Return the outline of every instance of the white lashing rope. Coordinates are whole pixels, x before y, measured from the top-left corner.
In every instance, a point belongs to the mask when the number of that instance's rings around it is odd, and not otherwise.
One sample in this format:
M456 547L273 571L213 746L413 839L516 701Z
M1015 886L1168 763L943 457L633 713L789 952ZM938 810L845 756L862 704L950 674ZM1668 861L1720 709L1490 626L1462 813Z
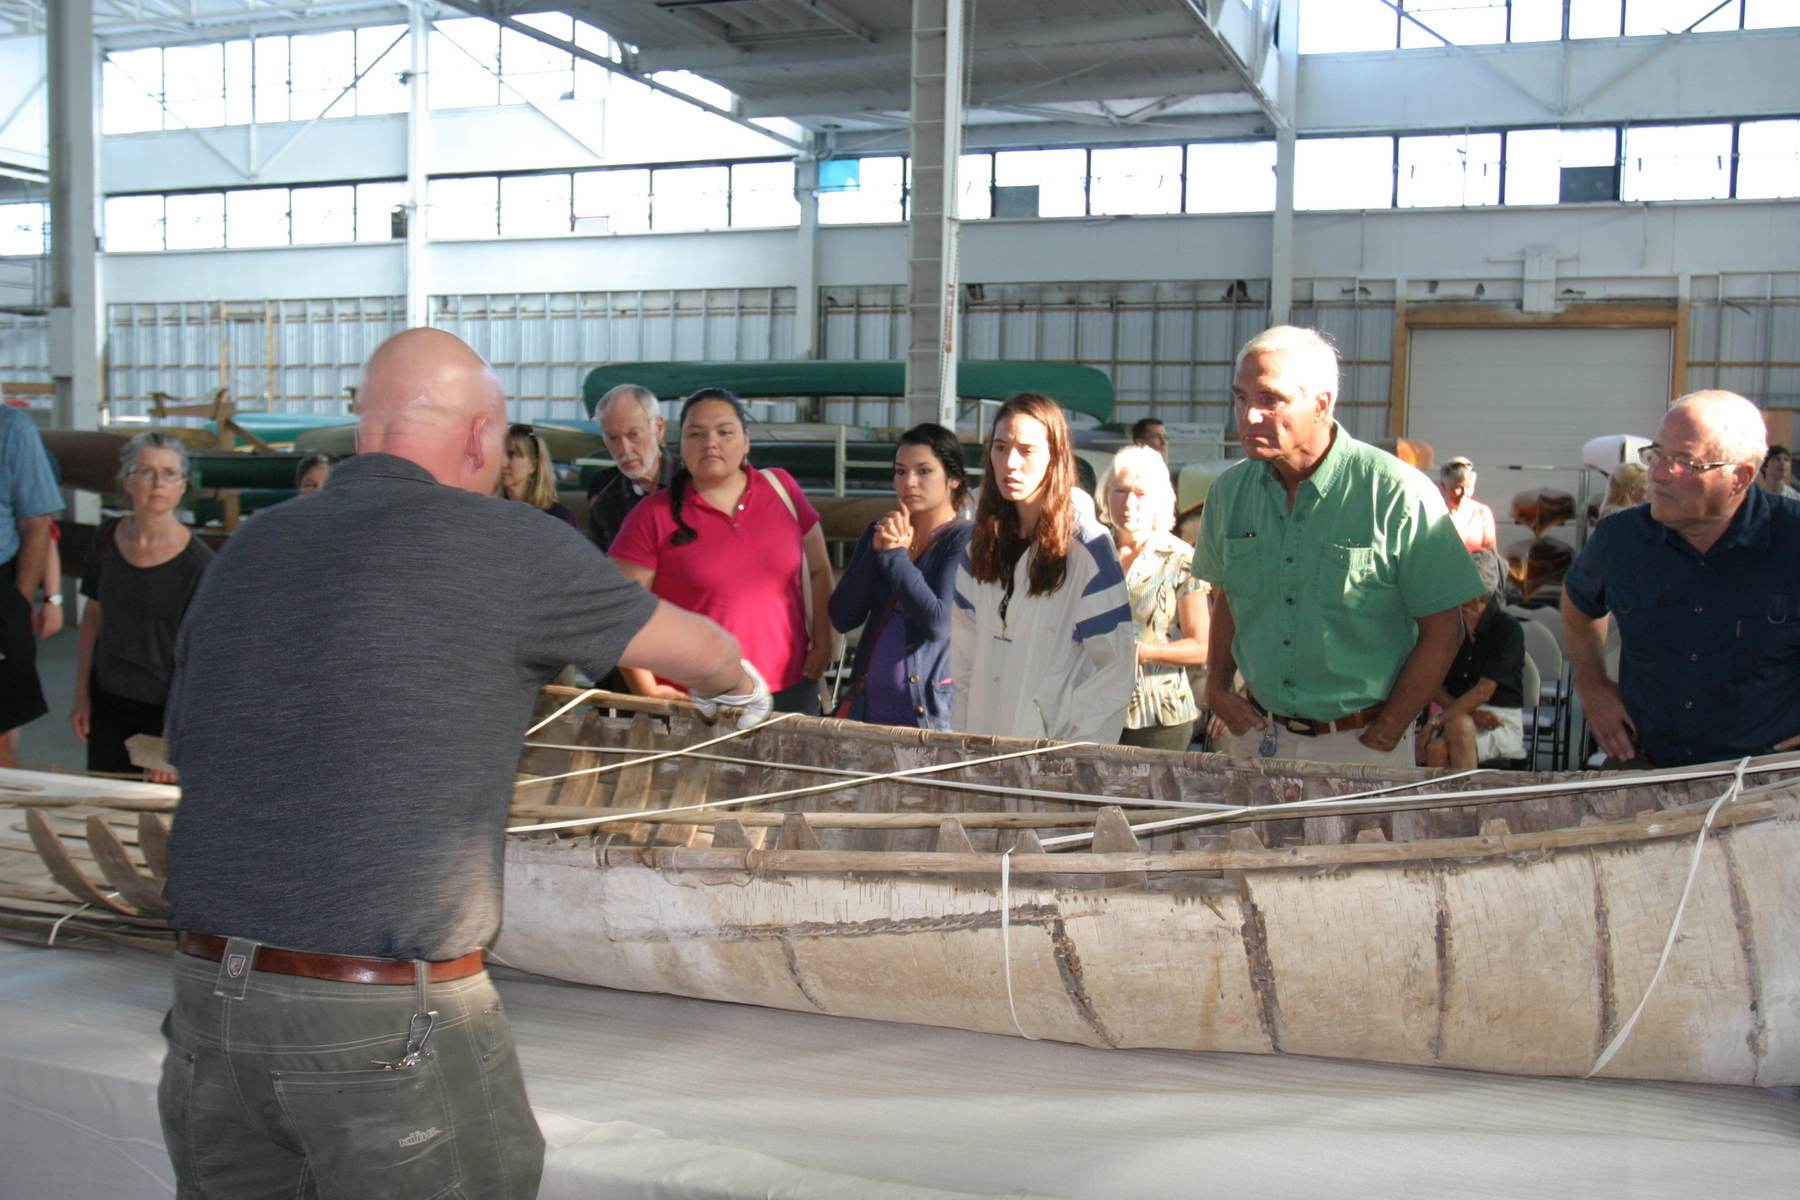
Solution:
M1029 1040L1041 1040L1024 1030L1016 1009L1012 975L1012 957L1010 947L1010 856L1017 847L1009 847L1002 855L1000 879L1001 928L1003 953L1003 967L1007 998L1012 1021L1019 1035Z
M1054 743L1030 749L941 764L934 764L897 770L873 776L688 805L536 823L507 827L507 833L533 832L637 820L643 818L826 793L878 782L923 776L1008 760L1035 756L1095 744L1087 741Z
M591 688L584 691L527 730L525 736L529 737L592 697L603 694L603 689Z
M1628 1039L1662 977L1677 939L1685 909L1696 880L1707 835L1722 807L1737 797L1742 790L1744 774L1751 759L1747 756L1738 763L1731 786L1708 808L1697 836L1686 880L1672 919L1658 963L1639 1003L1598 1058L1586 1077L1592 1078L1605 1068Z
M526 787L546 784L566 779L589 775L599 775L681 756L735 739L779 723L801 714L793 713L774 714L759 725L733 731L681 749L653 753L619 762L552 775L534 777L514 783L515 791Z
M90 904L84 902L76 908L57 920L52 926L48 937L47 946L54 947L58 934L65 923L90 908Z

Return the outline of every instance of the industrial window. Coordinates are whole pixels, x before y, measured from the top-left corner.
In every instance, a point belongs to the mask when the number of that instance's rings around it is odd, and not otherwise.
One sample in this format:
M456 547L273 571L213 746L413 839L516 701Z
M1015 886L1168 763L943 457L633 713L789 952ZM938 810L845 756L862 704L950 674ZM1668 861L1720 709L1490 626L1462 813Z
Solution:
M233 248L264 247L289 244L289 191L285 188L260 188L233 191L225 194L225 222L226 246Z
M356 241L361 242L383 242L393 239L393 210L406 202L407 188L404 182L393 181L359 184L356 189Z
M1390 50L1396 46L1398 17L1392 8L1379 0L1337 0L1332 3L1314 3L1301 5L1299 49L1301 53L1333 53Z
M957 216L963 220L985 219L992 216L993 155L985 153L963 154L959 160L958 177L959 200Z
M571 231L571 176L566 174L503 177L500 181L500 233L505 236L544 236L565 234Z
M355 111L358 116L406 112L410 106L410 89L404 77L411 65L410 34L405 26L378 26L356 30L356 70L360 77L355 88Z
M256 121L264 123L285 122L289 116L289 40L284 37L258 38L253 47L254 66L253 103Z
M0 205L0 255L13 256L39 256L46 253L45 225L47 218L46 204L33 202Z
M731 193L730 222L733 227L773 227L798 225L801 209L795 195L795 175L793 162L765 162L761 163L738 163L731 166Z
M722 166L654 169L651 178L651 228L656 231L688 231L726 228L729 223L729 168Z
M1800 120L1786 119L1742 123L1739 128L1736 186L1736 195L1740 198L1791 198L1800 196Z
M221 43L166 48L163 53L164 93L171 126L192 128L215 127L224 124L224 57Z
M434 179L428 183L428 232L433 239L470 239L495 237L498 230L498 179L492 176L465 178Z
M254 62L252 45L247 39L223 43L224 75L224 122L228 125L242 125L251 123L254 113Z
M1512 0L1510 19L1510 41L1517 43L1557 41L1562 38L1562 0Z
M573 225L576 232L603 233L640 233L650 229L650 171L642 169L579 172L574 175Z
M159 251L164 249L164 196L153 195L110 197L104 201L104 249L108 252Z
M1500 167L1501 135L1494 133L1400 137L1399 142L1397 192L1399 207L1448 207L1494 205L1500 202Z
M428 92L430 108L445 109L495 106L500 102L499 71L499 27L478 17L437 22L431 35Z
M1657 35L1687 31L1691 26L1696 33L1739 29L1739 0L1685 0L1626 0L1624 31L1627 36Z
M1711 199L1730 196L1732 126L1726 122L1717 124L1633 127L1624 131L1620 198L1627 201Z
M1800 4L1795 4L1793 0L1743 0L1744 8L1743 27L1748 29L1800 26Z
M338 115L348 115L355 110L343 93L355 76L355 35L348 30L331 33L292 37L290 44L290 119L302 121L325 115L328 110Z
M158 99L162 90L162 51L158 49L115 52L107 56L102 68L102 133L108 135L158 131L163 128L163 111Z
M1178 146L1154 146L1092 150L1089 211L1097 215L1168 214L1182 212L1183 147Z
M1568 35L1571 39L1608 38L1621 36L1623 27L1622 18L1622 0L1568 0Z
M1273 210L1276 190L1275 168L1276 147L1274 142L1195 143L1187 148L1187 185L1186 212L1193 213L1263 212Z
M904 220L903 200L905 172L904 159L898 155L860 158L832 159L820 163L818 192L819 220L822 224L892 223Z
M165 236L167 248L171 250L220 248L224 245L224 197L221 192L171 195L165 201Z
M519 95L535 104L546 105L574 96L575 81L572 56L567 52L512 29L503 29L501 33L500 62L504 82ZM565 13L539 13L519 16L519 21L566 41L573 41L574 20Z
M1296 145L1295 188L1296 210L1343 210L1392 208L1394 183L1394 141L1393 137L1303 138Z
M1082 217L1087 214L1087 151L1080 149L1052 149L999 152L995 156L995 216ZM1016 203L1021 207L1007 208L1008 203ZM1007 189L1036 189L1032 191L1011 191Z
M1562 202L1566 189L1569 199L1616 199L1617 131L1611 127L1595 129L1533 129L1511 130L1506 134L1506 183L1504 203L1510 205L1552 205Z
M1465 45L1504 43L1507 39L1507 11L1504 0L1405 0L1404 8L1417 20L1401 20L1399 31L1401 48L1432 47L1444 44Z
M291 224L291 241L295 244L347 243L355 240L356 224L356 190L352 185L292 189L290 200Z

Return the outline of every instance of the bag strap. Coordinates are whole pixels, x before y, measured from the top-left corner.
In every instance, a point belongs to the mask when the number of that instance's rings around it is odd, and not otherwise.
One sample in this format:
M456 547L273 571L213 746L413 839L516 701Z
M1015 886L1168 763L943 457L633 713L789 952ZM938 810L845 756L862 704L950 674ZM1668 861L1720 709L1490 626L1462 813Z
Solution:
M805 622L809 637L813 626L814 606L803 536L801 561L799 574ZM773 489L798 526L797 507L779 477L769 470L757 468L759 474Z

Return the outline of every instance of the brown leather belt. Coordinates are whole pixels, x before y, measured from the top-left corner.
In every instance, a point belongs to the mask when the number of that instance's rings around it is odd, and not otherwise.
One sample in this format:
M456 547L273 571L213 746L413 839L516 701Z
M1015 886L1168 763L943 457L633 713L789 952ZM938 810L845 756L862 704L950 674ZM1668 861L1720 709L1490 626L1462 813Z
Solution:
M1294 733L1306 736L1322 736L1327 734L1347 732L1365 727L1373 722L1385 707L1384 703L1379 703L1330 721L1319 721L1307 718L1272 714L1252 697L1248 698L1257 711L1271 717L1279 725Z
M414 967L411 961L295 951L265 945L257 947L252 965L254 970L278 974L359 984L406 985L414 983ZM484 968L484 951L476 950L455 959L428 963L428 982L448 982L479 974ZM181 953L215 962L222 960L228 940L217 935L183 932L176 943Z

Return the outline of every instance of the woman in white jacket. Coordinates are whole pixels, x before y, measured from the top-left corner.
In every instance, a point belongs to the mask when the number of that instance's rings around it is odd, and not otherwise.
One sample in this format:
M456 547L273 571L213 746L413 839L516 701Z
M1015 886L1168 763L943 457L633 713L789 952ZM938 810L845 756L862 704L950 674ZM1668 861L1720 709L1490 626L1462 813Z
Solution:
M1070 501L1076 477L1067 421L1056 402L1038 393L1019 393L1002 405L990 440L971 542L958 568L952 616L951 661L955 685L953 728L962 732L1115 743L1120 737L1135 676L1135 632L1122 572L1111 540L1100 525L1077 512Z

